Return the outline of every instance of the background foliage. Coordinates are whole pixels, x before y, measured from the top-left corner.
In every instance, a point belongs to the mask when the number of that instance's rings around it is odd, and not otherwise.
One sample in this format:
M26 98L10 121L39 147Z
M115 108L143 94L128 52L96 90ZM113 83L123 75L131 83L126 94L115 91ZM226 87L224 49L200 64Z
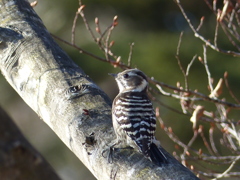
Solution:
M103 29L110 25L114 16L117 15L119 24L114 31L112 38L115 42L113 49L114 53L122 57L122 61L127 63L129 51L129 44L133 42L135 43L133 51L132 65L144 71L148 76L152 76L159 81L175 86L177 82L184 83L184 79L175 57L180 32L184 31L180 53L180 58L182 63L185 68L194 55L202 56L203 51L202 44L198 39L195 39L180 11L174 1L164 0L151 0L145 1L133 0L129 1L125 0L89 0L82 3L86 5L85 10L86 17L89 21L90 25L94 28L94 18L98 17ZM86 179L95 179L92 175L52 132L19 97L1 75L0 80L0 102L4 109L10 114L29 140L49 161L58 172L63 179L79 179L79 177ZM67 1L61 0L39 0L35 9L47 28L51 33L69 41L71 40L71 30L74 17L78 7L78 0ZM118 72L122 70L115 69L108 64L96 60L79 52L68 46L58 42L62 47L75 62L113 99L117 92L116 84L112 78L108 76L108 72ZM230 78L230 86L234 92L238 92L239 86L239 67L240 63L239 58L235 58L217 53L209 49L207 54L209 66L213 77L217 83L218 79L222 77L225 71L228 71ZM201 33L206 37L212 39L214 34L215 23L215 19L206 5L202 0L192 1L182 0L182 4L192 21L198 24L201 17L205 15L205 26L201 29ZM166 125L171 126L182 141L188 141L192 134L192 124L187 116L180 115L173 112L163 106L160 109L161 116ZM209 94L207 86L207 76L203 66L199 61L195 61L190 71L189 83L191 89L198 89L201 93ZM77 23L76 34L76 44L96 55L104 56L93 42L80 18ZM174 144L159 128L158 136L164 148L169 152L175 151ZM178 101L162 96L158 96L160 101L174 108L180 109L180 105ZM227 47L230 45L224 37L219 39L221 47ZM237 111L232 118L240 117ZM229 95L224 91L223 97L229 97ZM217 6L221 6L220 2ZM240 97L237 93L236 96Z

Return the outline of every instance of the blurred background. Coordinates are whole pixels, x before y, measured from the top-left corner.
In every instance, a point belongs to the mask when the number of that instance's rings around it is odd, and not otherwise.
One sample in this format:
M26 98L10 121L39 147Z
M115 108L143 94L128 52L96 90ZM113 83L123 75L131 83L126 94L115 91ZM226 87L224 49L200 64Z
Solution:
M132 66L140 69L145 72L148 76L152 76L157 80L175 86L177 82L184 83L184 79L175 57L180 32L184 31L180 53L180 59L185 68L194 55L202 56L203 53L202 42L194 37L186 22L177 6L173 0L151 0L145 1L133 0L129 1L125 0L83 0L85 15L93 30L95 29L94 22L95 17L99 18L101 28L103 30L110 25L114 16L117 15L119 24L114 31L112 37L115 43L112 49L115 54L121 57L122 61L126 63L128 58L130 43L134 42L132 61ZM81 163L75 156L58 138L51 130L23 101L9 85L1 74L0 79L0 104L14 120L26 137L43 155L55 169L62 179L67 180L75 180L80 179L91 180L95 179L92 175ZM78 7L78 0L64 1L66 0L38 0L38 5L34 8L44 23L49 32L62 38L67 41L71 41L71 30L74 17ZM109 71L112 73L121 71L121 69L112 67L111 65L101 62L86 55L80 53L76 50L58 41L57 42L67 53L93 80L98 85L113 99L118 92L116 84L112 78L108 76ZM216 82L222 77L225 71L229 72L229 82L234 92L238 92L239 86L239 67L240 63L239 58L235 58L217 53L208 48L208 62L212 75ZM182 4L186 12L194 24L198 25L201 17L205 15L205 22L200 32L207 38L213 40L216 19L204 2L204 0L197 0L193 1L185 0L181 0ZM192 135L192 124L189 120L189 117L177 114L164 107L160 107L161 116L166 125L172 127L174 131L182 141L188 142ZM204 67L197 59L190 70L189 83L191 89L198 89L199 92L209 94L207 86L207 77ZM80 18L78 19L76 30L76 44L82 48L94 54L104 57L103 53L99 49L93 41ZM163 147L171 154L174 150L174 144L159 127L158 137L161 141ZM179 101L167 97L160 96L158 100L181 111ZM224 36L218 40L222 48L232 48ZM223 97L229 97L229 95L224 91ZM239 113L235 113L232 118L238 117Z

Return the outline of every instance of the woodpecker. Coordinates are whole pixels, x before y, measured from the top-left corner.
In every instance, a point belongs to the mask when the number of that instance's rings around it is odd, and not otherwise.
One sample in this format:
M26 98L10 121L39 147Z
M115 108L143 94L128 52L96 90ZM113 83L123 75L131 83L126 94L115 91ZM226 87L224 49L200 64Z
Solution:
M156 144L157 140L155 138L156 122L156 118L154 110L151 102L147 95L148 81L146 75L141 71L137 69L130 69L124 71L117 74L111 74L115 79L118 85L119 93L113 101L112 114L113 125L117 138L116 142L114 143L113 147L123 148L129 146L137 150L141 153L147 158L159 166L163 163L167 163L167 158L161 151Z

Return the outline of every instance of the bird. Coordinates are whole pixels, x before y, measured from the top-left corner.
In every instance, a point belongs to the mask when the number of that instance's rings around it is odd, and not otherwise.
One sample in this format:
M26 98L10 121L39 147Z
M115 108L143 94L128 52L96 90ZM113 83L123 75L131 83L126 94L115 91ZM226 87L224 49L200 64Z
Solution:
M141 71L137 69L129 69L122 72L115 74L111 74L115 79L117 83L119 89L119 93L113 101L112 112L112 118L114 130L117 137L116 141L111 147L125 148L130 146L141 153L147 158L160 167L163 163L167 163L167 159L163 152L158 148L159 144L155 137L156 125L156 116L153 107L152 103L147 94L148 85L148 81L146 75Z

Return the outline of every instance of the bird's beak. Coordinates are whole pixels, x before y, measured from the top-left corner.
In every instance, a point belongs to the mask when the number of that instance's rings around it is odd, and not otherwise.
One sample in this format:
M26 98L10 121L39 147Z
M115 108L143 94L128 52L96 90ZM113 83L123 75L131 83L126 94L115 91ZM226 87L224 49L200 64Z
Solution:
M107 74L110 75L114 77L115 79L117 76L117 74L109 73Z

